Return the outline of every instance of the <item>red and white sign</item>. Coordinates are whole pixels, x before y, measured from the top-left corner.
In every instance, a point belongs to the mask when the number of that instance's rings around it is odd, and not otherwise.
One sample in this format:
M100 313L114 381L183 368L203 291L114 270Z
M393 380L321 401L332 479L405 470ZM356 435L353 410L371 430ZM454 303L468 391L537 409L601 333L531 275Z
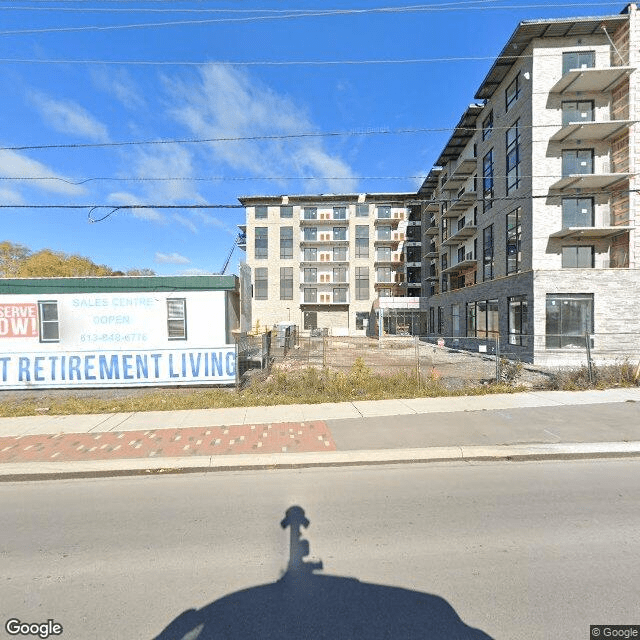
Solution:
M0 304L0 338L31 337L38 337L37 304L23 303L21 304Z

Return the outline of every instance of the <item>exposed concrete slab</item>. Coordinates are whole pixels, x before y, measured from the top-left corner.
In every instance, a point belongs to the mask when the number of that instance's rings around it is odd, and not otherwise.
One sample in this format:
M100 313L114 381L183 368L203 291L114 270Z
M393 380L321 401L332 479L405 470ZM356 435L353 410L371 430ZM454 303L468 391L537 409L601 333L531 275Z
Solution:
M302 409L304 420L318 420L337 419L358 418L363 416L353 403L323 403L314 405L299 405Z
M401 415L414 414L417 412L403 400L398 400L388 399L390 400L366 401L361 401L353 402L353 406L359 411L362 417L388 416L393 415Z

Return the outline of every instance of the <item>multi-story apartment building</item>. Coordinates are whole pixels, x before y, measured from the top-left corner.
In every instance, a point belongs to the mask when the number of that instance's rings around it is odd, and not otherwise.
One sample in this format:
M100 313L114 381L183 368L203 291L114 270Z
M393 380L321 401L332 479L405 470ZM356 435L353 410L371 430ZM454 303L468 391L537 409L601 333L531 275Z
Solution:
M519 24L474 96L478 103L469 106L418 194L423 200L423 295L427 297L429 334L479 339L500 334L512 353L541 363L568 362L567 353L585 348L585 334L595 335L591 342L596 357L622 342L626 346L640 334L640 205L638 172L640 168L640 14L632 3L621 14L612 16L528 21Z
M251 269L253 282L252 316L254 325L270 327L279 322L291 321L305 331L321 328L327 329L334 335L361 335L377 333L378 306L388 310L383 315L383 328L389 332L420 332L421 252L421 205L416 203L416 193L384 193L378 194L271 196L240 197L240 202L246 207L245 244L248 265Z

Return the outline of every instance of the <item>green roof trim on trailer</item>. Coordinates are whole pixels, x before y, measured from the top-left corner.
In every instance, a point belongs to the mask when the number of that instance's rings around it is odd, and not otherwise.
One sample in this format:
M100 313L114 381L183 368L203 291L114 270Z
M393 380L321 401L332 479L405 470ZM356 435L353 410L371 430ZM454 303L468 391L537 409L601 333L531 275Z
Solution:
M196 276L130 276L47 278L0 278L0 295L39 294L121 293L165 292L178 291L236 291L238 287L238 278L234 275L198 275Z

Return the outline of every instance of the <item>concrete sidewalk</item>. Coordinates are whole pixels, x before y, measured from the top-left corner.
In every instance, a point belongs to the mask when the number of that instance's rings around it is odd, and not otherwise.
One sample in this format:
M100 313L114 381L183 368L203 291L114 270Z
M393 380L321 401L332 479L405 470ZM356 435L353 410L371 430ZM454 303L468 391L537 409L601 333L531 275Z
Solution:
M523 459L549 457L640 456L640 388L574 392L552 391L493 395L350 402L346 403L114 414L0 418L0 479L101 475L154 472L172 470L212 470L450 460Z

